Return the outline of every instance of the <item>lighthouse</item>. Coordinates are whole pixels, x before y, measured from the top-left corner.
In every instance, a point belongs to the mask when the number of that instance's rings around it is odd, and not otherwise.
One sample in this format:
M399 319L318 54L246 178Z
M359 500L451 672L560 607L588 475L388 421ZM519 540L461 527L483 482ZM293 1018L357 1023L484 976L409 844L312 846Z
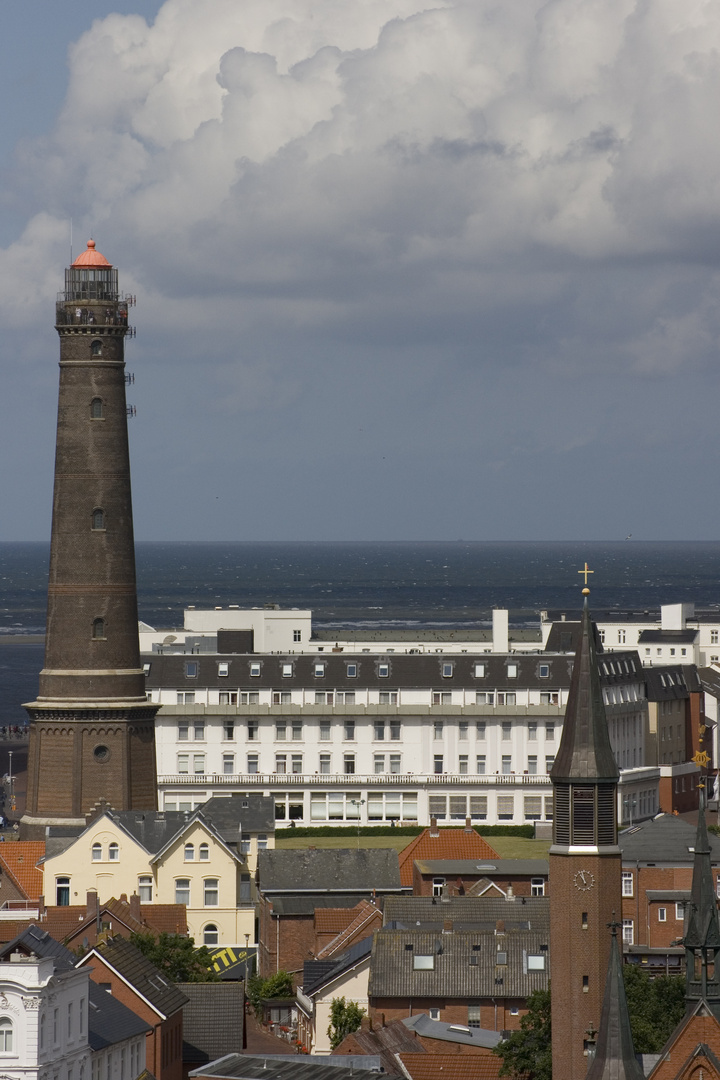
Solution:
M128 330L128 300L118 290L118 272L90 240L86 249L65 272L65 286L56 303L56 329L60 338L59 393L45 651L37 700L25 706L30 718L27 806L21 825L25 836L39 836L47 824L84 824L86 814L102 799L117 809L153 809L156 805L156 772L154 746L154 717L158 707L147 702L139 653L137 603L128 440L124 343Z

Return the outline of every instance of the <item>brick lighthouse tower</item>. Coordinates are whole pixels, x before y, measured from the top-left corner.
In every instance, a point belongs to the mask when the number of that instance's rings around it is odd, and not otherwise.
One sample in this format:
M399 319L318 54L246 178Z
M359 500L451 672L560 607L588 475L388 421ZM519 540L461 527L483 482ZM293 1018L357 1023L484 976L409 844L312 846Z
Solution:
M118 291L117 270L97 251L93 240L65 273L65 287L56 306L56 326L60 339L60 378L45 656L37 700L26 706L30 719L27 807L22 823L24 836L36 835L50 823L84 824L84 814L103 798L117 809L153 809L156 805L156 772L154 746L154 706L147 702L139 656L136 587L125 388L124 339L127 332L127 303Z
M587 1053L588 1028L599 1029L611 942L606 926L615 922L614 913L621 911L621 854L617 842L616 798L619 773L611 746L597 666L595 630L590 618L585 587L585 600L559 750L550 774L554 791L553 843L549 855L549 877L551 901L550 944L551 951L552 1071L556 1080L580 1080L586 1076L589 1061Z

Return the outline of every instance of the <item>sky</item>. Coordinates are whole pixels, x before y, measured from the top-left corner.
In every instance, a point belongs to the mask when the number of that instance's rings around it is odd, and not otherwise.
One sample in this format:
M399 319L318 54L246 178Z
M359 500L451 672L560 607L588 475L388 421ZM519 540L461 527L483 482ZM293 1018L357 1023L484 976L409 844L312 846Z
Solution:
M72 241L75 255L90 237L119 270L121 288L138 296L125 357L136 381L129 389L135 531L140 540L443 540L716 539L720 530L718 487L720 187L720 7L706 0L134 0L25 0L0 14L0 79L7 108L0 114L0 540L41 540L49 537L59 350L52 317Z

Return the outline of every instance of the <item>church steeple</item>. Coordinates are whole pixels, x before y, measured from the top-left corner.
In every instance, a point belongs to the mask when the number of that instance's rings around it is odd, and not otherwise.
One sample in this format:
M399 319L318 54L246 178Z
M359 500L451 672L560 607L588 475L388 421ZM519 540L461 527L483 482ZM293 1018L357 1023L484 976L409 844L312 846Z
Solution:
M587 597L588 590L584 590L586 595L582 614L580 643L575 657L560 747L550 774L555 790L553 837L553 845L563 847L595 847L614 846L617 841L615 798L619 772L611 747L605 710L598 672L594 628L590 618Z
M550 774L554 795L553 843L549 853L551 908L551 951L553 966L551 997L553 1038L552 1071L557 1080L584 1080L587 1072L589 1045L586 1032L600 1023L611 945L606 928L621 907L621 856L617 841L616 797L619 774L612 751L597 666L595 634L588 607L585 601L559 750Z
M710 847L705 818L704 789L701 789L695 848L691 899L687 909L683 943L686 953L686 999L689 1009L699 1001L705 1001L720 1018L720 971L718 967L718 954L720 950L720 926L713 882Z
M587 1073L587 1080L644 1080L644 1073L635 1055L622 972L622 962L617 936L617 924L614 920L610 925L612 932L609 963L595 1057Z

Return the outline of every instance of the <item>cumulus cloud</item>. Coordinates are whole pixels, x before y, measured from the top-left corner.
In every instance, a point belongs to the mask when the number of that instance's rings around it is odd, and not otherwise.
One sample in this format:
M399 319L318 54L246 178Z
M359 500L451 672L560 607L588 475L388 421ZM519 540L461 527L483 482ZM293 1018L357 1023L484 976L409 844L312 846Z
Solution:
M570 408L569 384L586 377L673 378L714 364L720 321L717 303L720 151L713 132L720 85L720 11L711 2L664 0L362 0L166 0L152 26L139 16L112 16L96 22L71 49L69 91L53 134L19 152L16 181L32 193L38 209L18 244L35 252L21 272L33 277L39 264L47 291L67 216L90 224L150 313L149 340L162 364L161 336L178 363L192 364L203 349L225 411L296 410L339 369L351 385L361 364L398 393L414 378L429 396L452 426L452 399L443 388L443 373L455 372L471 397L497 368L533 382L544 371L548 400L559 394ZM543 448L562 453L587 439L601 446L603 413L580 434L548 440L528 401L516 453L526 465ZM16 244L0 253L0 304L12 322L7 281L18 273ZM492 442L478 444L470 416L462 416L460 445L484 459ZM396 424L414 445L414 417L396 408ZM356 404L367 408L373 397L358 387Z

